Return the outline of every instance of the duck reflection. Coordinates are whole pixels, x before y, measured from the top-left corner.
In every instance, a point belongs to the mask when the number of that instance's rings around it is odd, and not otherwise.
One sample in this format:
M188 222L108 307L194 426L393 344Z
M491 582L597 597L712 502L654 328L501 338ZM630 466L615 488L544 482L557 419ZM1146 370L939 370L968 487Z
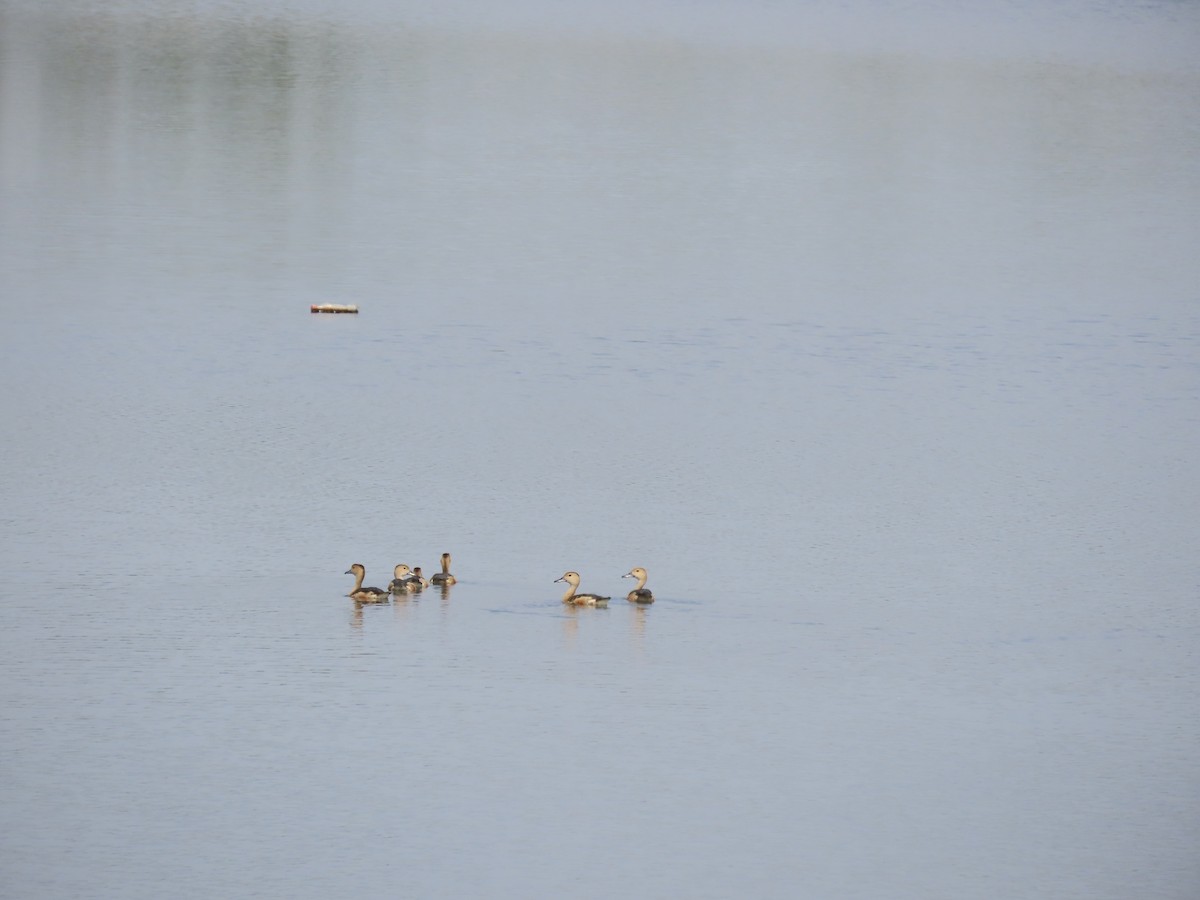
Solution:
M647 610L645 605L640 605L632 608L632 616L630 622L630 632L633 642L636 646L640 647L645 636L647 615Z
M563 625L563 636L566 642L573 645L578 637L579 631L580 607L572 605L564 605L564 614L561 618Z

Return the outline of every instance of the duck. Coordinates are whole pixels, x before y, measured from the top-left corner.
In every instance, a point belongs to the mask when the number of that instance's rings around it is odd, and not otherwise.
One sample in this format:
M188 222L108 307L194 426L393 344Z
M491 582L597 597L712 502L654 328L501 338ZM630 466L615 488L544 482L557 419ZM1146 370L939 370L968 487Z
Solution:
M652 603L654 599L652 592L644 587L648 577L645 569L640 567L635 567L628 572L621 578L633 578L637 579L637 586L627 594L627 600L634 603L647 604Z
M394 577L389 586L389 589L392 593L399 594L421 589L419 583L407 564L398 564L394 570Z
M353 574L355 578L355 584L348 596L358 601L367 602L378 602L386 600L389 593L377 587L363 587L362 584L365 577L365 569L363 565L355 563L343 574Z
M451 556L449 552L444 552L441 556L441 563L442 571L432 576L429 580L430 583L436 585L452 585L456 583L456 577L450 573Z
M415 580L415 590L421 590L430 586L430 581L424 578L421 567L413 567L412 573Z
M580 575L574 571L568 571L561 577L555 580L555 583L566 582L569 586L562 599L563 603L581 606L587 606L606 607L610 598L590 593L575 594L581 580Z

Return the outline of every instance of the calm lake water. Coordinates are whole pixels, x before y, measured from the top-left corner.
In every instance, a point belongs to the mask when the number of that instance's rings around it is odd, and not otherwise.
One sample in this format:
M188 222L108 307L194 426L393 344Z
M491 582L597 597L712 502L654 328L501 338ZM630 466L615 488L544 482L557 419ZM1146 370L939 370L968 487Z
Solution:
M4 377L0 526L0 895L5 897L524 898L1195 898L1200 891L1200 478L1200 8L1190 4L1064 1L970 13L929 0L906 8L830 2L786 10L771 4L472 5L295 2L103 3L0 0L0 369ZM401 561L433 571L450 550L459 585L365 608L347 598L354 561L380 586ZM609 609L566 609L554 580L569 568L614 602ZM623 600L631 566L647 567L657 603L637 609ZM359 304L358 316L311 316L321 302Z

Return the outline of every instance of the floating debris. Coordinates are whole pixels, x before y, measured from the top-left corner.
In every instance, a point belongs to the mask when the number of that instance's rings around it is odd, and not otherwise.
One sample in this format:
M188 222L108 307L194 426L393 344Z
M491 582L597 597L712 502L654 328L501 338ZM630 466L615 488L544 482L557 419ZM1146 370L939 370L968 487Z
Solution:
M310 313L349 313L358 314L358 309L357 305L334 304L313 304L310 308Z

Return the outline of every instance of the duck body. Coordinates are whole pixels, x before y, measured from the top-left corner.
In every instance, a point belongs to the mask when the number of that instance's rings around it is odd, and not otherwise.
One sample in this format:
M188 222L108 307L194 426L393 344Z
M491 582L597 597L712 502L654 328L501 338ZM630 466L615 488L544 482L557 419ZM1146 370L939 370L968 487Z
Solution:
M394 577L389 586L389 590L394 594L403 594L422 589L420 583L408 565L400 564L394 568Z
M645 587L647 579L647 573L645 569L640 567L635 567L621 577L624 578L633 578L637 579L637 586L627 594L627 601L642 604L648 604L653 602L654 598L652 592Z
M563 582L568 583L568 588L562 598L564 604L583 606L606 607L610 597L587 593L576 593L581 580L580 575L573 571L568 571L554 583Z
M377 587L363 587L362 583L365 577L365 569L361 564L355 563L343 574L353 574L355 578L355 584L348 596L360 602L380 602L386 600L389 593Z
M433 575L429 580L430 583L436 585L451 585L455 584L457 579L450 573L451 555L447 552L441 555L441 563L442 571Z

